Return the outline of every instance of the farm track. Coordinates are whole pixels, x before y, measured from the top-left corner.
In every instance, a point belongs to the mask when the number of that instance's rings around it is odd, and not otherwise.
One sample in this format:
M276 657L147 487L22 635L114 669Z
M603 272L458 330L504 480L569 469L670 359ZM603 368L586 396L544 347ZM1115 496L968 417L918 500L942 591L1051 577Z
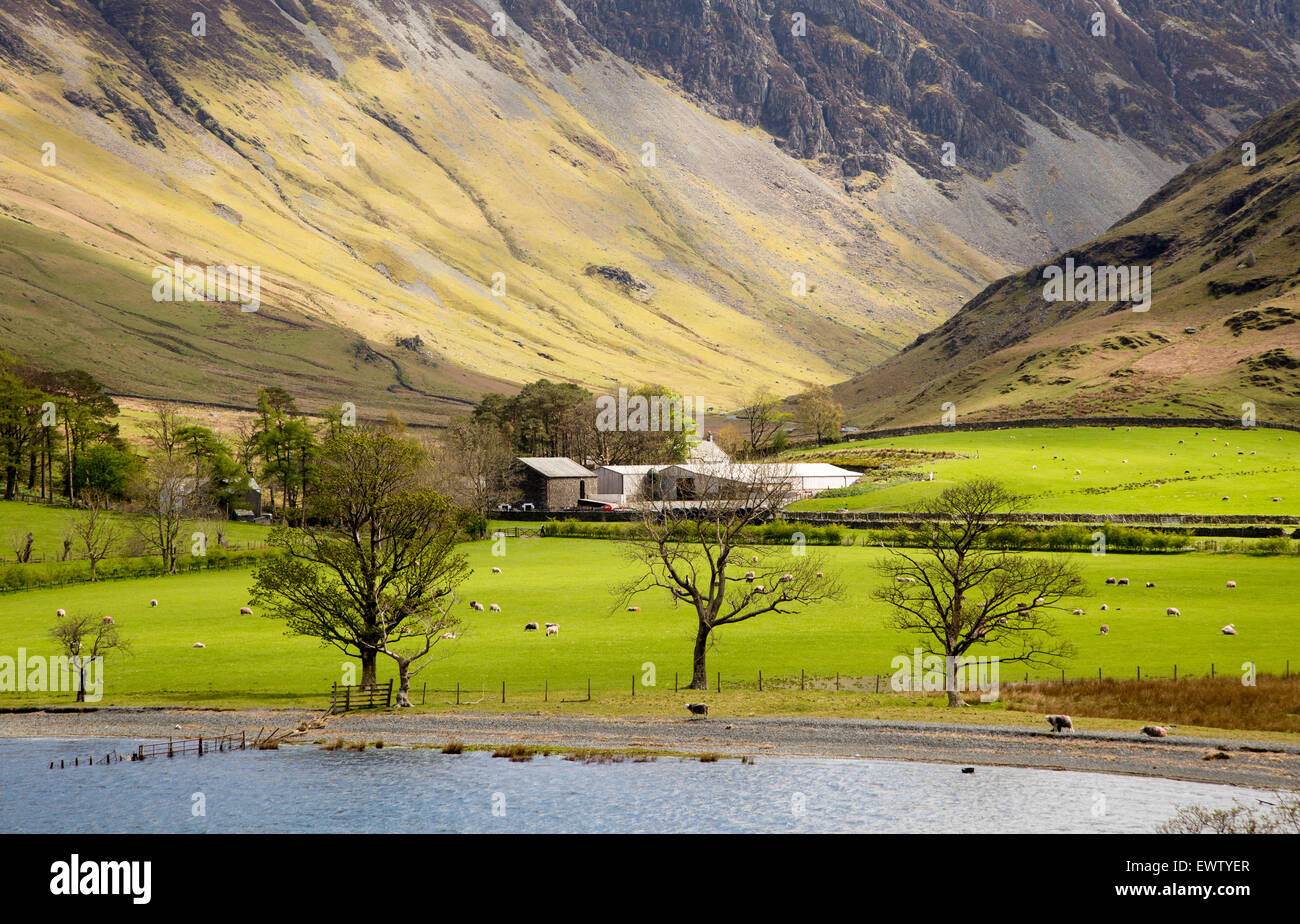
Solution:
M438 745L454 739L469 745L523 744L560 749L631 749L683 754L712 752L732 755L846 757L911 760L1129 774L1274 789L1300 789L1300 745L1186 737L1149 740L1134 734L1080 731L1064 735L1018 727L832 718L677 718L463 712L459 713L354 713L329 719L326 728L309 731L298 739L305 743L328 737L370 741L382 738L386 745ZM209 710L106 708L93 711L0 714L0 737L118 737L141 738L192 737L260 727L292 728L308 714L289 710ZM1227 759L1205 759L1212 754L1227 754Z

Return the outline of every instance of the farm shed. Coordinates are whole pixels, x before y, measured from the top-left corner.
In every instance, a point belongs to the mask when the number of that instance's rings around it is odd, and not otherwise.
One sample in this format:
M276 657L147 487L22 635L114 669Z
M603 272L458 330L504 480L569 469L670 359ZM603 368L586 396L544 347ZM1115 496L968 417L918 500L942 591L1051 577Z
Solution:
M579 501L596 492L597 475L578 463L565 457L519 457L517 461L522 466L523 474L521 481L522 500L526 503L533 503L538 510L564 510L579 507Z

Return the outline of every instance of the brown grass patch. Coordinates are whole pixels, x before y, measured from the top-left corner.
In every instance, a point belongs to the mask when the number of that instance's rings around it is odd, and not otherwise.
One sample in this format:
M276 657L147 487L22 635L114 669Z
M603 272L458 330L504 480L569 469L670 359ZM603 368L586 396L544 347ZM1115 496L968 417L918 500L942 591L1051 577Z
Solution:
M1180 680L1095 680L1045 683L1004 687L1001 696L1008 709L1125 719L1169 724L1282 732L1300 732L1300 676L1287 679L1269 675L1259 675L1255 686L1244 686L1237 677L1195 678Z

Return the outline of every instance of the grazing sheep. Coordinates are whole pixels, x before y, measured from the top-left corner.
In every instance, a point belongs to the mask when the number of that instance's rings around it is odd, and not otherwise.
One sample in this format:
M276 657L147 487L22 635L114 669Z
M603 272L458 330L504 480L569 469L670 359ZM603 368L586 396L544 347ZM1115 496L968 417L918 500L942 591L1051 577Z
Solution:
M755 592L762 593L766 592L765 585L755 584L754 589Z
M1167 607L1166 615L1173 616L1181 616L1181 613L1179 609L1175 607Z
M785 573L780 579L781 582L790 582L794 580L794 575L791 573Z
M534 631L539 629L539 624L535 622L528 622L524 627L524 631Z
M1226 583L1226 587L1230 589L1236 588L1237 585L1235 581L1229 579Z
M501 612L502 610L500 605L494 603L489 606L489 610L492 612Z
M898 576L896 580L900 583L916 583L916 579L914 577L906 576Z
M1145 583L1145 587L1148 588L1153 588L1156 586L1154 582L1149 581Z
M159 605L157 599L151 599L150 604L151 607L156 607Z
M545 635L549 637L552 636L558 636L559 628L558 624L552 623L547 623L545 629Z
M1168 733L1166 728L1158 725L1146 725L1139 732L1153 738L1162 738L1167 737Z
M491 567L491 574L501 574L503 570L499 567Z
M703 703L689 703L685 706L693 716L703 716L707 717L708 713L708 705Z
M1108 611L1109 608L1107 604L1102 604L1099 608L1103 611Z
M1231 500L1229 496L1224 496L1220 500L1225 501Z
M1106 578L1104 583L1108 585L1113 585L1117 583L1117 578L1113 577Z
M1030 617L1030 612L1028 609L1022 608L1017 611L1017 616L1023 619Z
M469 606L473 609L477 611L483 611L485 608L483 604L475 600L470 600Z
M191 646L194 648L206 648L205 644L201 642L196 642Z
M817 571L815 576L820 579L824 577L824 573L821 571Z
M240 608L240 615L247 615L249 616L254 615L253 610L249 607L245 606Z
M457 638L456 632L446 632L440 638L448 640L453 640Z
M102 624L109 625L115 624L114 617L105 615L102 619Z
M1126 578L1119 578L1117 582L1118 585L1126 586L1130 584L1130 579Z
M1236 635L1237 631L1234 624L1229 624L1221 628L1222 634L1227 635Z
M751 570L746 572L744 576L746 581L752 583L756 578L755 572Z
M1108 624L1102 624L1100 628L1100 634L1104 635L1108 635L1109 631L1109 627Z
M56 616L60 618L65 617L66 613L65 609L61 608L56 610Z
M1058 733L1066 729L1072 730L1073 726L1071 717L1067 715L1054 714L1045 716L1045 719L1052 728L1053 732Z
M627 609L628 612L640 612L642 607L637 606L629 606Z
M1085 615L1084 610L1082 609L1075 609L1072 611L1072 615L1079 616Z

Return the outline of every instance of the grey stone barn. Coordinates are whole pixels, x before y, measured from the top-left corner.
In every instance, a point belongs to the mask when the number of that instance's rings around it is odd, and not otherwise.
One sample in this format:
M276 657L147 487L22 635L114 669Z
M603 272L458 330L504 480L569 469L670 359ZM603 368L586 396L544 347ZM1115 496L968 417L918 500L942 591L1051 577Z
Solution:
M567 457L520 457L517 461L521 464L523 473L520 484L523 503L532 503L537 509L551 511L578 508L580 500L595 494L597 478L595 473Z

